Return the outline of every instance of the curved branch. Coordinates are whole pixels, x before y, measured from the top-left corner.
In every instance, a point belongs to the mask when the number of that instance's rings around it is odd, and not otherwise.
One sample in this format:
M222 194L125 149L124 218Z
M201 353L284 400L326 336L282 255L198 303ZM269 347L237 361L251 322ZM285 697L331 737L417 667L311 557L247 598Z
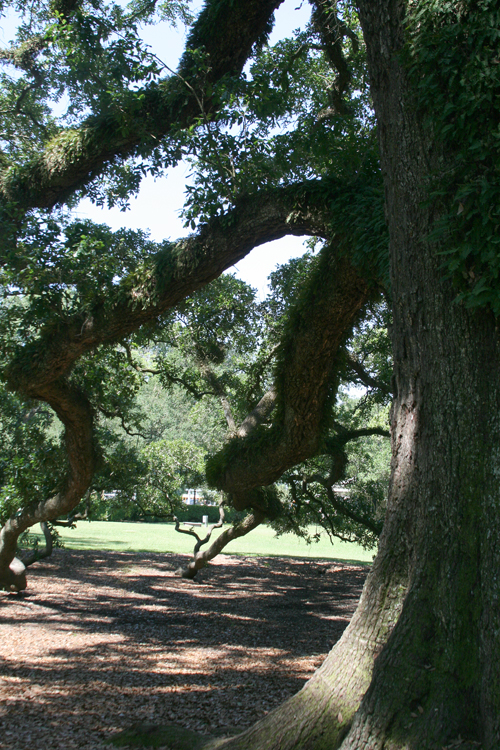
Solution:
M259 392L261 389L261 382L265 372L265 369L275 357L280 345L274 345L268 353L262 359L260 355L258 360L252 364L249 370L250 382L248 389L249 398L251 398L252 394Z
M206 535L202 540L193 529L181 529L179 519L174 515L175 529L177 532L187 534L193 536L197 539L193 553L195 557L201 547L209 541L214 530L214 529L222 527L225 516L224 507L221 503L219 507L219 519L216 523L209 526ZM180 569L176 572L179 574Z
M213 390L215 396L219 399L228 428L232 434L236 431L236 423L234 419L231 407L226 391L221 382L220 378L215 374L210 366L206 357L198 350L197 362L201 372L206 380Z
M314 483L320 484L325 490L332 507L342 515L367 528L378 536L382 533L383 522L378 523L369 517L358 513L339 499L337 493L333 490L330 477L326 478L319 474L314 474L305 478L291 477L291 479L301 479L304 486L303 492L315 503L318 498L307 488L307 484ZM331 525L328 513L321 503L321 509ZM333 526L331 526L333 535L338 537L337 533L333 530Z
M325 439L325 448L327 453L333 452L337 452L339 445L344 445L352 440L362 437L373 436L380 436L390 438L391 436L390 432L380 427L376 427L353 429L349 429L334 420L333 425L337 431L336 435Z
M89 519L91 508L90 491L86 491L86 500L85 511L76 513L72 512L68 515L66 520L59 520L61 519L52 520L52 526L57 526L69 528L76 528L77 521L84 520L91 520Z
M200 543L200 539L199 535L195 532L193 528L185 529L180 528L180 522L177 516L172 516L175 524L175 531L179 533L184 534L195 537L198 545Z
M320 113L319 119L326 119L333 115L343 115L349 111L344 99L352 80L352 73L343 52L343 41L346 36L351 39L356 50L359 44L356 34L337 16L337 3L330 0L313 0L312 22L322 41L322 48L330 64L338 73L334 83L327 89L332 106Z
M120 343L125 350L127 360L130 366L138 372L141 373L146 373L156 375L160 374L161 370L141 367L133 358L130 345L125 341Z
M80 392L64 382L59 382L50 388L41 389L33 396L44 400L52 407L65 426L65 442L68 464L68 471L63 487L56 495L48 499L33 502L8 519L0 531L0 586L10 582L12 567L8 568L15 557L18 536L32 525L49 520L54 520L59 516L69 513L77 505L89 486L93 476L95 464L93 437L93 418L92 409L86 397Z
M278 479L286 469L314 455L318 451L323 424L326 403L336 389L340 360L337 356L344 338L350 329L356 313L368 298L368 287L345 255L339 258L330 246L322 252L322 258L308 289L296 308L296 316L281 347L276 382L278 396L276 417L270 430L255 432L249 438L235 438L207 466L209 481L232 496L235 507L240 510L247 507L250 489L270 484Z
M112 411L111 411L100 405L96 406L100 412L105 416L110 419L120 419L121 425L124 432L130 436L137 436L147 440L147 436L143 433L139 432L135 432L125 423L125 418L118 408Z
M176 573L184 578L193 579L199 570L206 566L210 560L217 556L231 541L247 534L265 520L266 515L258 510L255 510L241 522L234 525L220 534L208 549L203 552L199 552L195 553L194 558L185 568L179 568Z
M240 199L233 211L202 226L198 233L162 249L137 276L133 274L123 279L113 292L96 302L91 310L60 321L41 331L39 340L20 348L5 373L11 388L29 394L63 376L80 356L102 344L121 342L124 338L177 304L190 294L214 279L245 256L255 247L287 235L313 235L327 237L331 234L331 218L329 207L332 194L343 189L342 184L323 179L298 185L266 191Z
M331 486L327 486L327 482L322 484L325 489L330 503L335 510L368 529L378 536L381 534L383 526L383 522L377 522L370 518L355 511L349 506L340 500L338 498Z
M349 368L357 375L360 382L368 387L377 389L388 395L392 395L392 390L388 384L370 375L360 362L351 355L346 355L346 362Z
M310 490L306 489L305 492L311 503L309 506L309 510L313 513L316 518L316 523L325 529L332 543L334 538L340 539L341 541L348 542L353 542L352 536L345 535L335 529L332 518L325 508L320 499L319 503L320 509L316 508L314 503L318 501L318 499ZM324 526L328 523L328 527Z

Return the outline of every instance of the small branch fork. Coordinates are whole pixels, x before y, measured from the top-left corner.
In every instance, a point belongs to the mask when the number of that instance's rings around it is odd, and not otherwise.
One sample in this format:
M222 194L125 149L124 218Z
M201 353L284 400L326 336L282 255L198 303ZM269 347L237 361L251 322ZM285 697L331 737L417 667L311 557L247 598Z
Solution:
M134 432L126 423L123 414L117 409L112 411L106 409L100 405L97 408L103 415L110 419L119 418L120 420L123 431L130 436L136 437L141 437L146 440L148 438L145 434L138 431Z
M197 541L195 545L193 554L196 556L202 546L206 544L210 539L213 532L216 528L221 528L225 517L224 506L222 503L219 507L219 520L214 524L208 527L207 535L202 540L194 529L181 529L179 520L176 515L173 518L175 525L175 530L179 533L186 534L195 537Z
M206 566L208 562L219 554L227 545L231 541L247 534L263 522L266 518L265 514L254 509L242 522L235 524L221 533L214 541L208 549L203 552L199 551L195 553L194 558L185 568L180 568L176 571L177 575L187 579L193 579L199 570Z

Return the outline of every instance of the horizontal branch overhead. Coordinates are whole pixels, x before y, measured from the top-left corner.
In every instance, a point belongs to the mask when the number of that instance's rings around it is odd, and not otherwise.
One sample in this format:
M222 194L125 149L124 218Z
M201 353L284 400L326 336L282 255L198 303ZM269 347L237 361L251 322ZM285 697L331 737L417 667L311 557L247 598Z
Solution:
M271 16L283 0L220 0L216 3L207 3L197 19L190 34L177 74L138 90L124 109L89 118L78 128L64 130L48 143L42 154L29 164L7 168L0 176L0 196L4 202L15 202L17 209L48 208L67 200L72 193L96 177L113 158L131 156L139 147L144 154L156 147L161 139L173 132L196 123L198 119L216 112L219 105L214 96L206 95L222 77L239 76L254 44L265 31ZM203 64L196 63L192 52L202 50ZM201 92L204 111L200 111L200 96Z

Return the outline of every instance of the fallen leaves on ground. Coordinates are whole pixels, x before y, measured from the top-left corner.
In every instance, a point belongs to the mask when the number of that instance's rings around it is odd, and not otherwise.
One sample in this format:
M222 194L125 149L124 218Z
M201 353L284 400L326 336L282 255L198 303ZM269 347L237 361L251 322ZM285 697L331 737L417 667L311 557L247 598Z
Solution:
M53 557L30 569L29 587L25 595L0 594L0 655L1 663L0 732L5 750L27 750L32 748L104 750L104 742L121 730L139 721L158 725L174 723L203 734L228 734L248 727L301 688L342 633L355 608L368 569L363 566L293 559L220 556L192 582L175 577L174 570L186 560L178 555L56 550Z

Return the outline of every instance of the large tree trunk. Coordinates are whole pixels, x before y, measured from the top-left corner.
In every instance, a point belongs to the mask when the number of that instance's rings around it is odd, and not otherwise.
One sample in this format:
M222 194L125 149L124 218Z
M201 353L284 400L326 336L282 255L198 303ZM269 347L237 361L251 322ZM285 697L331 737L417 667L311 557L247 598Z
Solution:
M403 43L402 2L362 2L362 21L367 42L387 190L387 211L390 229L394 319L393 337L396 390L393 412L393 456L391 509L406 508L407 523L400 528L407 534L411 558L409 588L400 619L377 662L373 680L343 748L438 748L459 737L482 742L483 748L500 748L500 641L498 623L500 539L498 478L500 474L500 380L500 346L495 321L489 311L473 311L455 303L451 284L442 280L441 259L426 238L434 220L433 207L424 202L429 176L429 165L438 164L434 144L415 119L410 88L396 57Z
M338 747L349 730L361 700L370 684L374 660L383 647L399 616L406 589L408 562L405 534L400 536L395 528L393 535L396 543L392 546L386 545L383 552L379 554L369 575L357 610L350 624L321 667L306 684L301 691L241 735L224 741L215 740L205 750L256 750L332 750Z
M500 510L498 479L500 475L500 345L495 321L488 311L472 311L454 303L452 285L444 280L436 250L426 239L435 217L425 199L430 171L438 156L433 140L423 131L413 111L411 91L397 57L403 42L405 3L395 0L362 0L360 10L369 56L373 95L379 126L390 232L394 315L395 397L392 414L393 463L388 512L378 556L351 624L322 667L301 692L246 733L222 745L229 749L372 750L437 750L447 746L500 748L500 630L499 626Z

